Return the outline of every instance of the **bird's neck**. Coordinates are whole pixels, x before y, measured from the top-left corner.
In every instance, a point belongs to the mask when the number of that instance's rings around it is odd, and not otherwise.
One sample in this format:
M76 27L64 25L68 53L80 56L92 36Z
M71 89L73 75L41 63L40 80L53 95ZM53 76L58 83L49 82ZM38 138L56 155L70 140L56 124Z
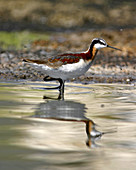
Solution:
M98 49L97 49L93 46L89 48L89 50L91 57L92 61L94 59L98 51Z
M85 52L86 60L91 60L92 61L95 57L98 51L98 48L97 50L94 46L93 48L90 48Z

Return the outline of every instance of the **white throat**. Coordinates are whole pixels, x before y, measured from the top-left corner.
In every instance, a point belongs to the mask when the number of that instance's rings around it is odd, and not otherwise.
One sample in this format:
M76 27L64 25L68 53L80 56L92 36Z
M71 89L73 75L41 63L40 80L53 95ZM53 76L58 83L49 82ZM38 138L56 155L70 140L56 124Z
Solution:
M105 48L106 46L102 44L101 44L98 43L93 46L97 49Z

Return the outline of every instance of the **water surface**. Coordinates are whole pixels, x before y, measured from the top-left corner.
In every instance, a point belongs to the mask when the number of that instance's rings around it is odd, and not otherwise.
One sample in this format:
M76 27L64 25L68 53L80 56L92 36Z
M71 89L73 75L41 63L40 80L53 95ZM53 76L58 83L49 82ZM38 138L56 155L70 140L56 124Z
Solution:
M53 169L95 169L107 170L122 169L136 169L136 87L133 85L109 84L95 84L85 85L69 83L66 83L65 100L61 101L56 100L58 93L55 89L50 91L39 89L51 84L39 82L1 82L0 85L0 161L0 169L8 170L28 169L32 170ZM42 98L46 95L46 99Z

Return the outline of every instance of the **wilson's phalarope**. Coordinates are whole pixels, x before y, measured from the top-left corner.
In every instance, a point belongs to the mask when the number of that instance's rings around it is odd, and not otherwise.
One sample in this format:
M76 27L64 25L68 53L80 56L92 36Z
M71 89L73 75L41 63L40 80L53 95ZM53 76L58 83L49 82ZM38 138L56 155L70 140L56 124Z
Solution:
M66 80L70 78L75 78L80 76L87 72L91 65L99 49L107 47L112 48L116 50L121 50L119 49L108 45L104 39L100 38L94 38L92 41L88 50L84 52L68 53L61 54L44 60L39 60L23 59L24 62L27 62L33 66L37 69L48 75L48 76L44 78L45 81L58 80L60 84L56 89L59 89L59 95L58 99L64 99L64 86L65 80ZM51 77L49 80L48 77Z

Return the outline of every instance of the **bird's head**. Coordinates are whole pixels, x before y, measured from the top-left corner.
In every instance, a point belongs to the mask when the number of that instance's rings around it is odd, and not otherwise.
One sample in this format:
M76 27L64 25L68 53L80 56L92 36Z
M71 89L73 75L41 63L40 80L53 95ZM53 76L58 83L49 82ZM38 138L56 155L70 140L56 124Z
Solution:
M107 44L105 40L101 38L94 38L92 41L91 46L90 44L90 48L91 48L95 47L97 50L103 48L107 47L110 48L117 50L118 50L122 51L120 49L113 47Z

